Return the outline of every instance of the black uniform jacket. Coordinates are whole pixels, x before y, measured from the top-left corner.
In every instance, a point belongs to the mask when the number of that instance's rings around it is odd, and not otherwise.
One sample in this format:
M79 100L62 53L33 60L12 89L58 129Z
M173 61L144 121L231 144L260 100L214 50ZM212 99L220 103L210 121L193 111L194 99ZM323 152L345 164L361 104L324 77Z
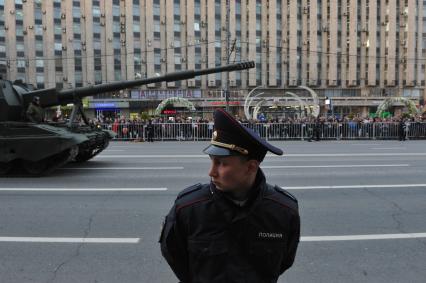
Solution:
M263 172L259 170L248 202L242 207L235 204L222 192L216 189L213 184L195 185L186 189L179 194L172 209L166 218L160 238L161 248L162 253L176 275L183 283L216 282L226 283L241 282L249 283L276 282L279 276L293 264L300 235L300 221L297 200L290 194L281 188L267 184Z

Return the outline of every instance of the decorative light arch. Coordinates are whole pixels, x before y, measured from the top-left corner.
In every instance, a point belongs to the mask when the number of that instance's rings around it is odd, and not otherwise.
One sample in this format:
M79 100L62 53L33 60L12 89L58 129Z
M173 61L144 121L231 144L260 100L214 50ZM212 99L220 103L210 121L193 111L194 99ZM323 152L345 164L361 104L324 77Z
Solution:
M387 110L392 106L397 103L402 103L408 108L409 114L414 115L418 112L418 111L414 102L404 97L392 97L384 100L378 107L376 114L379 117L381 117L382 113Z
M244 112L247 119L255 118L257 113L262 105L266 102L265 99L260 96L264 94L264 92L261 92L254 95L254 91L262 87L263 86L259 86L252 89L248 94L245 99L244 106ZM307 90L310 94L312 98L312 105L310 102L309 104L302 100L299 96L294 93L290 92L285 92L284 96L285 95L290 95L294 99L302 106L308 109L308 115L315 117L315 118L319 116L320 109L318 96L316 92L310 88L306 86L302 85L297 87ZM260 102L257 103L254 107L253 115L250 115L250 108L254 102L255 98L261 98Z
M192 111L195 111L196 109L193 103L187 99L179 97L172 97L164 100L158 105L155 111L156 116L157 115L160 115L162 111L166 106L171 104L178 103L184 107L185 107Z
M309 116L310 114L311 116L312 112L311 107L304 101L298 96L295 93L289 92L284 93L287 94L291 96L296 100L298 101L300 106L302 107L303 106L307 111Z
M254 91L264 86L260 85L252 89L247 95L245 99L244 106L244 112L247 120L249 120L251 119L250 112L249 108L250 108L252 101L253 103L254 98L259 96L259 95L263 94L263 92L256 95L257 96L251 97L252 94L254 94Z
M263 99L257 103L254 108L253 113L253 119L257 119L258 113L262 105L268 101L265 99Z
M307 90L311 95L313 100L314 105L313 106L312 117L313 115L316 119L318 117L320 113L320 109L319 100L317 93L312 89L306 86L302 85L297 87Z

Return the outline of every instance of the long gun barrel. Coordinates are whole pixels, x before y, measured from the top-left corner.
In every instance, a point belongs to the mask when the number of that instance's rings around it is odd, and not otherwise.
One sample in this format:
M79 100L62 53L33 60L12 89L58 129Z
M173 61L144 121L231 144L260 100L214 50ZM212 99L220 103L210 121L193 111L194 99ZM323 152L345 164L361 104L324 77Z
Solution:
M159 82L167 82L191 79L197 76L215 73L243 70L256 67L254 61L249 61L223 66L198 70L189 70L171 73L161 76L143 79L110 83L59 91L54 88L28 92L26 101L29 97L40 96L41 98L41 103L43 107L46 107L58 105L64 105L69 103L73 103L77 99L102 93L115 91Z

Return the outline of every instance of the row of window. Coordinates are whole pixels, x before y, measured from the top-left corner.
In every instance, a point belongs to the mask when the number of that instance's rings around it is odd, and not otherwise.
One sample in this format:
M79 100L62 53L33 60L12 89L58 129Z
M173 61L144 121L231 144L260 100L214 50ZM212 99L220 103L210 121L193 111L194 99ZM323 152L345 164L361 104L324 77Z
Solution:
M55 45L55 51L56 51L60 52L63 47L61 42L56 42ZM118 40L114 40L114 49L119 50L120 48L120 43ZM19 52L23 52L23 45L18 44L17 47L17 51ZM63 30L63 29L58 28L60 29L55 29L55 33L56 35L60 35ZM220 13L220 9L217 8L218 7L220 8L220 1L216 1L215 4L216 2L215 9L216 7L219 13ZM79 49L79 42L75 42L74 47L75 49ZM216 40L217 48L221 46L219 41L220 37ZM56 4L60 4L60 0L55 2L56 7L61 5ZM118 33L118 36L115 36L116 39L119 39L119 30L116 30L116 33ZM115 8L119 8L117 5L119 5L119 1L115 1L116 5ZM220 60L220 52L218 52L216 57ZM159 5L159 1L155 1L155 5ZM259 4L255 7L260 9L260 5ZM260 31L260 24L257 28L258 31ZM260 72L258 69L258 76L260 76ZM120 15L116 13L115 16L117 17ZM217 27L215 27L220 29L220 25ZM75 29L79 29L78 25ZM101 34L99 33L95 33L95 35ZM179 41L176 45L180 45ZM158 39L159 37L159 31L158 33ZM94 48L98 49L97 46ZM257 60L260 62L260 59ZM260 37L258 40L260 41ZM177 63L176 61L175 59L175 63ZM157 62L155 62L158 66ZM197 2L196 5L197 7ZM258 23L259 25L259 20ZM218 33L217 36L219 35ZM100 46L100 41L99 44Z

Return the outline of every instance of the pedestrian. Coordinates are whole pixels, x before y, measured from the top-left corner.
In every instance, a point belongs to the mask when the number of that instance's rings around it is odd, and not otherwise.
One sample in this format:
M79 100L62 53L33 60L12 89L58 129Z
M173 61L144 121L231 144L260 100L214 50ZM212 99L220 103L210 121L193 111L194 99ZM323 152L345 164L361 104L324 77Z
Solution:
M408 140L409 136L410 128L411 123L409 119L407 119L409 118L405 119L404 128L404 134L405 140Z
M406 125L404 120L401 116L398 127L399 141L405 141L406 137Z
M44 111L42 107L40 105L40 97L36 96L34 96L32 101L29 105L26 112L26 116L28 120L34 123L40 123L44 122Z
M152 120L149 120L148 124L146 129L147 129L148 142L153 142L154 132L154 127L152 123Z
M182 283L209 282L244 282L248 283L277 282L279 276L293 265L300 236L300 221L297 199L282 188L268 184L262 171L259 166L268 151L281 156L283 151L262 139L254 132L242 125L224 110L220 109L214 112L214 129L211 144L203 151L211 157L211 167L209 174L211 180L209 184L196 184L180 192L164 223L160 238L161 250L163 255L176 275Z
M208 121L208 137L211 138L212 136L214 125L213 121L209 120L211 121Z
M317 117L316 121L315 122L314 129L315 141L320 141L321 135L322 124L323 124L320 118L321 117Z

